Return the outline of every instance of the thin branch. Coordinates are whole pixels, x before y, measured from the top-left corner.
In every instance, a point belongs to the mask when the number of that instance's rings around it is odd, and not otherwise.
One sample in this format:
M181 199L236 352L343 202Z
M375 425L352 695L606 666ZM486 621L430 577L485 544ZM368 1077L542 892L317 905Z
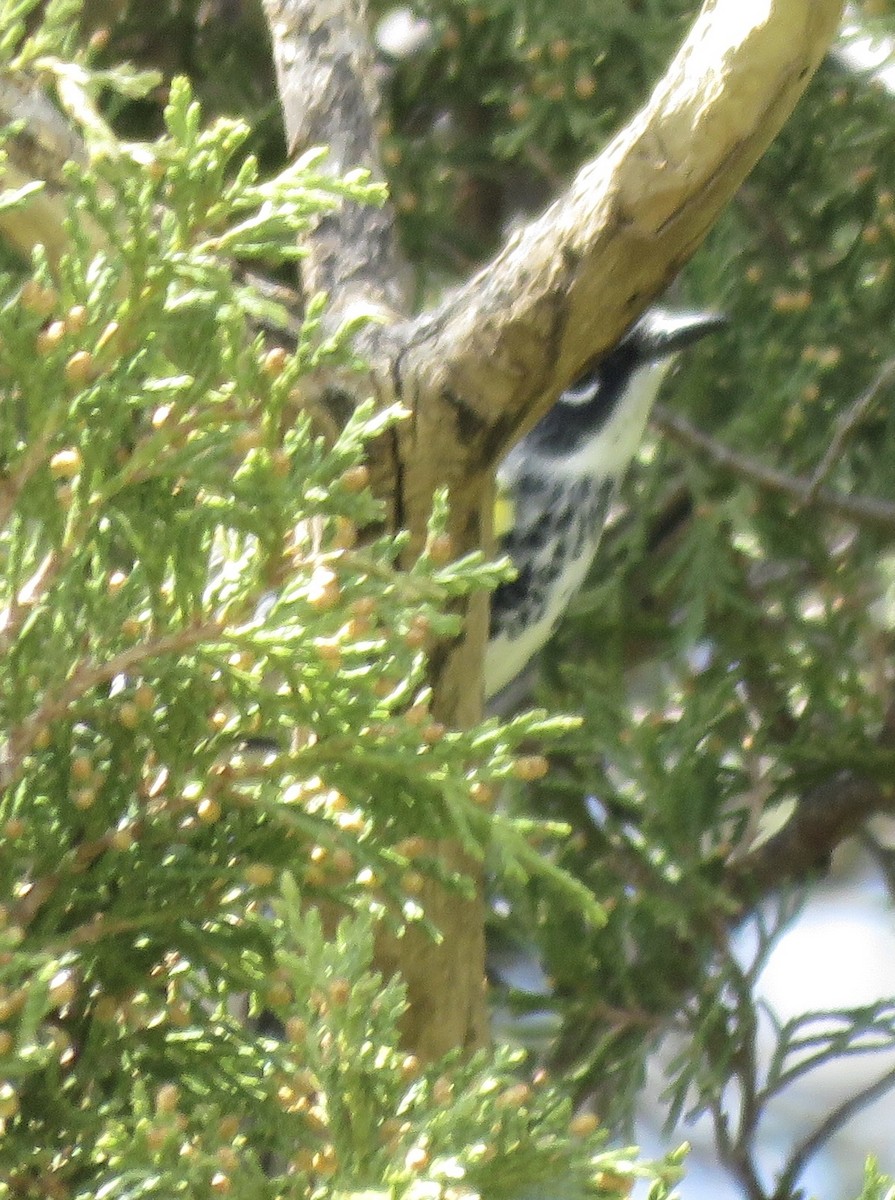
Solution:
M879 1079L831 1111L806 1139L795 1149L779 1178L771 1200L788 1200L792 1197L797 1180L812 1156L819 1150L860 1111L895 1088L895 1068L892 1068Z
M719 1062L719 1049L723 1058L727 1053L728 1047L715 1042L710 1038L703 1041L703 1050L713 1068L724 1073L730 1067L734 1068L724 1087L712 1090L707 1107L712 1117L717 1151L722 1162L739 1183L749 1200L768 1200L757 1173L751 1148L761 1115L756 1093L756 1018L752 999L753 981L731 954L728 965L727 978L736 995L737 1050L733 1060ZM739 1095L739 1113L734 1134L731 1130L731 1118L729 1112L728 1089L731 1082L736 1082ZM748 1024L748 1029L742 1028L744 1019Z
M880 874L885 885L891 902L895 901L895 850L886 845L869 829L862 830L860 841L862 846L872 858Z
M731 1138L727 1122L727 1114L724 1106L723 1097L719 1096L710 1107L716 1146L721 1161L741 1187L748 1200L768 1200L767 1194L762 1185L754 1164L753 1157L749 1152L747 1147Z
M4 478L0 479L0 528L6 527L24 488L35 472L45 464L48 457L48 448L55 429L55 423L50 421L26 448L10 473Z
M0 790L8 788L17 781L25 758L33 748L34 741L40 730L62 717L75 702L94 688L132 670L139 664L183 651L222 635L224 627L218 619L211 619L148 641L140 642L121 651L106 661L98 663L83 661L77 664L68 679L58 691L46 695L35 711L11 731L5 753L0 765Z
M810 479L808 504L813 504L824 482L834 468L847 441L865 417L877 400L881 392L890 385L895 377L895 359L889 359L880 369L870 385L837 420L834 434L828 447Z
M57 575L63 556L59 551L50 551L44 558L29 578L10 599L6 607L0 611L0 655L5 655L19 634L21 625L30 611L45 596L50 585Z
M895 532L895 503L875 497L842 495L822 486L816 486L813 477L791 475L769 466L758 459L738 452L707 434L685 418L660 405L653 410L652 423L664 433L686 447L698 450L714 464L766 490L789 497L801 507L817 506L859 523L877 526Z

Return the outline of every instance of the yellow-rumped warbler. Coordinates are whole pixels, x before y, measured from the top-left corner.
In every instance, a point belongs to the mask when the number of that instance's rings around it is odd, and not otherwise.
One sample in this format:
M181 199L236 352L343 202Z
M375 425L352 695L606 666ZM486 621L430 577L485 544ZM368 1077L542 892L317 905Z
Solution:
M498 694L519 676L548 639L591 567L614 495L638 447L660 385L676 353L726 323L718 314L674 312L657 308L648 311L617 344L565 391L544 418L514 447L498 470L495 527L501 551L512 559L518 577L499 586L492 596L490 637L485 662L485 694L499 710L502 706Z

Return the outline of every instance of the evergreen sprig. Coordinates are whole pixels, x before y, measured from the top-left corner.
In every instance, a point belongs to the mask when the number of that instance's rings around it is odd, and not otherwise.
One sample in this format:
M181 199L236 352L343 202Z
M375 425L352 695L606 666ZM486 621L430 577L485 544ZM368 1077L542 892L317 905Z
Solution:
M154 143L110 147L94 138L93 171L69 168L68 248L56 264L38 247L26 277L9 272L0 283L0 832L0 1197L63 1190L77 1196L208 1194L275 1195L269 1154L303 1146L282 1093L294 1073L293 1049L261 1033L245 1014L270 1009L289 1021L308 1008L308 988L292 987L299 959L277 967L278 926L268 906L287 867L303 904L330 900L392 921L426 919L418 897L426 873L468 890L439 864L433 841L451 836L480 859L496 835L502 861L518 873L540 870L579 905L588 893L533 851L531 841L562 832L494 812L495 790L506 778L543 769L521 746L558 728L536 714L463 732L444 729L430 714L425 657L436 641L459 633L455 601L495 583L506 571L477 554L456 560L447 537L447 496L435 496L427 545L409 570L401 561L407 538L383 534L364 459L367 443L404 415L362 402L341 432L321 424L305 382L322 369L354 370L350 325L323 333L324 298L310 297L296 342L259 332L254 319L268 301L240 264L259 257L272 266L295 258L306 223L340 201L381 198L363 176L333 180L313 154L268 181L242 152L249 128L229 119L205 125L188 83L172 83L162 136ZM305 983L333 952L345 958L348 986L370 997L381 985L365 977L367 933L349 956L348 933L330 950L304 925ZM396 984L383 988L385 1065L396 1063ZM368 1064L367 1028L347 1029L344 1060ZM340 1139L356 1138L361 1113L340 1110ZM362 1175L357 1146L346 1161L346 1187ZM373 1091L363 1138L383 1124ZM466 1128L439 1135L458 1154ZM245 1139L237 1168L227 1147Z

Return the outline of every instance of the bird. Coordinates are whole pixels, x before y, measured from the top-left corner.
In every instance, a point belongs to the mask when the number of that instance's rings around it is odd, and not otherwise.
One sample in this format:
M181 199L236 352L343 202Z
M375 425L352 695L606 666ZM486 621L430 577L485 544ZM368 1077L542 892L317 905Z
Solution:
M660 385L679 352L727 324L724 316L714 312L677 311L656 307L649 309L610 350L590 365L546 414L507 454L496 474L495 529L499 550L511 560L517 574L493 591L484 673L486 701L491 712L503 713L514 706L516 685L555 629L570 602L582 586L594 560L608 513L641 439Z

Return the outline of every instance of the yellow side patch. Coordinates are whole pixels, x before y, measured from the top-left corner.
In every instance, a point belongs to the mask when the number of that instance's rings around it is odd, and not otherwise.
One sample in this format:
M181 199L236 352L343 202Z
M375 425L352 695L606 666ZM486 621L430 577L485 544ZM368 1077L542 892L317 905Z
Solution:
M498 490L494 500L493 521L493 529L496 540L503 539L515 525L515 505L509 492L502 489L498 486Z

